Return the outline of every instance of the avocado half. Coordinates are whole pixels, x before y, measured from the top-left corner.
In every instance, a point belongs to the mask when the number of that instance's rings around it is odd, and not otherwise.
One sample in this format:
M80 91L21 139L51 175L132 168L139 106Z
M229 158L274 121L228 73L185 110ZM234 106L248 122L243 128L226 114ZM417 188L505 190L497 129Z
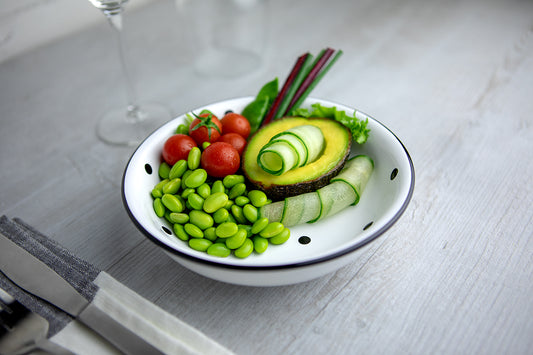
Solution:
M332 119L324 118L312 118L288 117L273 121L256 132L249 141L243 154L242 165L243 172L252 186L265 192L269 198L275 201L280 200L286 197L294 196L304 193L314 191L328 184L332 178L336 176L343 167L349 155L352 141L350 131L342 124ZM321 129L325 140L325 147L321 155L313 162L304 166L288 171L278 176L267 173L257 164L257 157L262 147L269 142L272 137L292 127L309 124L314 125Z

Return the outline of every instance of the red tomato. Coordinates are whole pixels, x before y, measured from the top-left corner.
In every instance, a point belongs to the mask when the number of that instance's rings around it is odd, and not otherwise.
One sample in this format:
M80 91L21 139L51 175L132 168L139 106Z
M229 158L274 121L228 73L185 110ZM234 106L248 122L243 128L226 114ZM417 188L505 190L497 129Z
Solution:
M240 135L244 138L247 139L250 133L251 127L249 121L243 116L234 112L226 114L221 120L222 126L222 134L232 133L236 133Z
M240 165L240 157L238 152L231 144L224 142L215 142L207 147L203 152L201 156L201 167L211 176L219 178L222 178L228 175L236 173Z
M162 154L163 159L171 166L175 164L178 160L186 160L191 149L197 145L193 139L187 135L183 134L176 134L167 139L167 140L164 144Z
M219 119L214 115L208 113L203 113L196 117L192 122L189 129L189 136L193 138L199 147L205 142L209 142L211 143L216 142L222 133L222 125Z
M236 133L226 133L228 134L224 134L219 138L218 142L225 142L231 144L238 152L241 156L247 143L245 138L244 138L240 135Z

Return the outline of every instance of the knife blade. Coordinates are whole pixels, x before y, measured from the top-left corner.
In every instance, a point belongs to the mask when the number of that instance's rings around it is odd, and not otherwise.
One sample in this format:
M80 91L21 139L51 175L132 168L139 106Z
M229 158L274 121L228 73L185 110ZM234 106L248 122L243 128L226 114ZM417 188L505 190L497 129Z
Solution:
M118 322L86 299L72 287L69 283L43 262L12 241L0 232L0 270L17 285L28 292L45 300L73 316L107 340L118 349L126 354L163 354L162 352Z

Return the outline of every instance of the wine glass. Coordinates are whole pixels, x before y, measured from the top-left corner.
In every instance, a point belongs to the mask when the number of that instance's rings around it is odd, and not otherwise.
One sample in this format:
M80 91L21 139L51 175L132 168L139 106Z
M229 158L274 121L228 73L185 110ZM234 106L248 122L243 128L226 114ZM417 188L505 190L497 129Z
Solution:
M101 10L107 18L117 37L120 62L126 87L127 101L127 106L115 109L108 112L99 120L97 127L97 134L100 139L109 144L120 145L136 145L142 141L146 136L172 117L166 108L160 105L152 103L147 103L139 104L137 100L137 95L129 73L122 38L122 18L123 6L129 0L89 0L92 5Z

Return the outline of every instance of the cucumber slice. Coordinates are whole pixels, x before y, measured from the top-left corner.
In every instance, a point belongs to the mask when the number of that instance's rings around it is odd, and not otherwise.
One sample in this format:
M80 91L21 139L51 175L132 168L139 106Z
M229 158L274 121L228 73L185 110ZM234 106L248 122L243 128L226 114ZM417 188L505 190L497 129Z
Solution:
M291 197L285 199L284 209L281 222L283 224L287 227L301 224L314 219L320 214L320 201L317 192L310 192Z
M343 181L337 181L325 186L317 191L320 201L321 208L320 213L316 219L312 220L312 222L318 221L327 217L335 214L354 203L357 197L356 194L351 186Z
M374 165L373 160L369 157L365 155L358 155L348 160L343 169L337 176L333 178L330 182L342 181L351 186L356 195L356 198L352 205L357 204L373 171Z
M261 218L266 217L269 221L270 222L280 222L282 218L282 215L284 211L284 201L277 201L279 202L274 202L260 207L259 214Z
M320 128L313 125L302 125L300 126L293 127L286 131L292 133L300 139L301 139L307 149L307 159L306 164L311 163L319 157L323 150L325 145L325 141L324 136Z
M274 175L279 175L296 167L298 163L299 159L297 152L290 144L284 141L273 141L275 142L270 142L262 148L258 155L257 160L258 165L265 171Z
M308 154L307 148L302 140L291 132L283 132L278 134L271 139L271 142L278 141L283 141L290 145L296 152L298 156L298 163L297 165L298 167L306 165Z

